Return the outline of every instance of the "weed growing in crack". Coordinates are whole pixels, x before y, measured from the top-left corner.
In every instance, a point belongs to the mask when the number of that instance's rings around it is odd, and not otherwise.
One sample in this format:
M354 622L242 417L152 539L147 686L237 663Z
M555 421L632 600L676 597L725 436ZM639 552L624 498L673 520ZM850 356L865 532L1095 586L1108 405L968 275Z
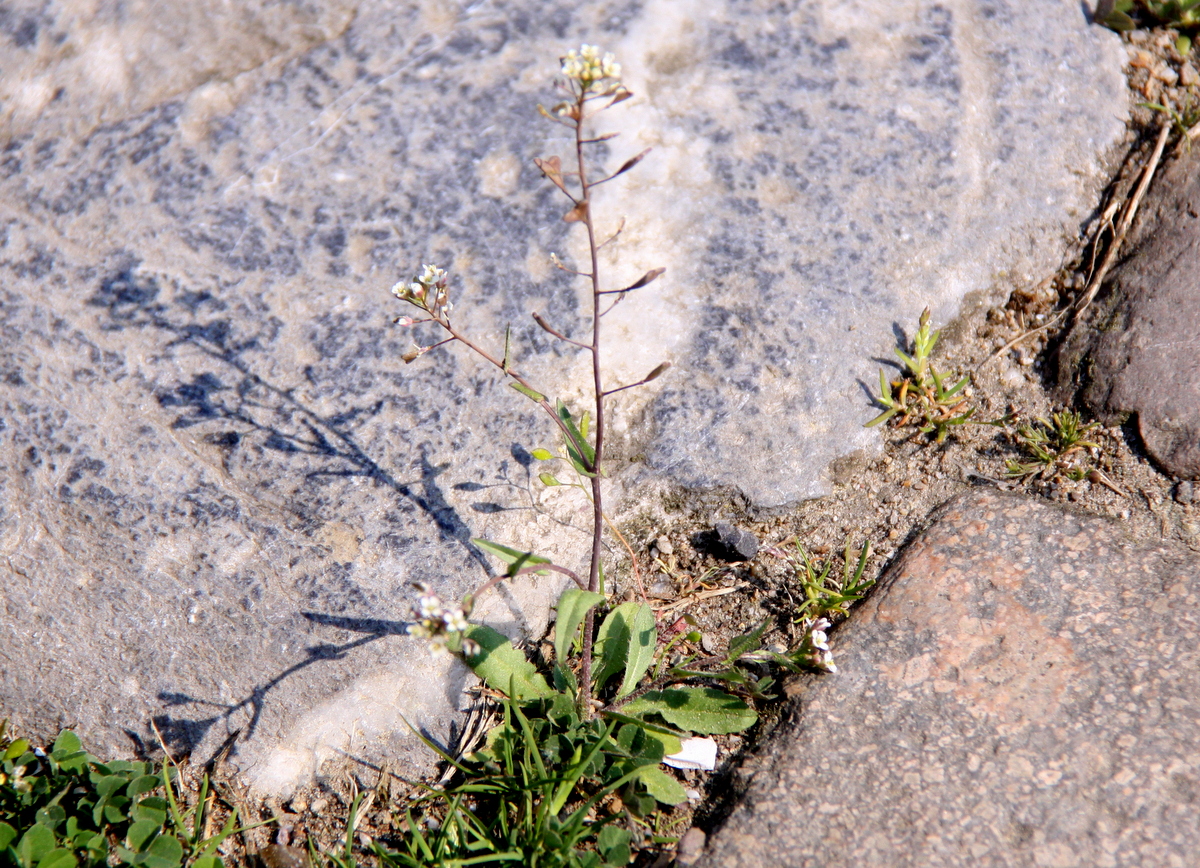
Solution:
M436 265L425 265L418 277L394 285L392 294L418 311L394 320L400 326L435 325L439 339L417 345L402 357L407 364L438 348L458 343L493 365L513 389L538 406L557 428L562 442L561 456L592 505L591 556L584 575L538 555L480 538L473 543L507 566L459 605L444 602L423 586L412 632L459 656L479 677L503 710L502 720L488 732L482 748L458 758L424 741L461 774L451 789L430 792L420 809L439 824L431 834L422 818L409 813L407 835L398 849L374 848L382 865L482 864L603 866L627 864L632 850L654 837L658 807L685 802L683 786L659 764L686 761L685 745L692 737L741 732L754 724L758 715L748 700L766 698L773 682L762 663L793 671L804 668L833 669L825 635L814 623L798 652L764 651L761 640L768 624L733 640L725 654L707 654L697 647L700 635L688 633L662 643L654 610L643 599L611 607L605 595L601 559L604 532L603 483L605 473L606 397L656 380L670 366L663 362L634 384L607 386L602 359L602 320L609 310L665 273L655 267L627 287L605 288L599 269L599 243L594 218L593 190L636 166L648 152L633 155L611 173L598 178L589 158L590 147L613 138L590 130L593 116L631 97L613 57L588 44L561 59L563 100L550 109L538 106L543 117L572 131L575 145L569 166L557 155L533 161L570 203L563 219L586 231L590 260L585 270L574 270L552 256L555 265L589 282L591 290L591 327L587 335L566 335L536 312L532 318L543 331L591 356L591 405L581 411L551 397L514 366L508 331L502 351L490 351L454 324L449 275ZM468 621L477 597L499 583L546 570L564 575L576 583L558 599L552 660L529 656L492 628ZM541 462L556 460L548 449L530 451ZM563 485L553 473L538 475L546 486Z
M941 333L930 328L930 312L927 307L920 315L917 332L912 342L910 353L900 348L894 350L905 366L901 377L889 382L884 371L880 369L880 394L877 399L886 409L864 426L873 427L890 421L897 427L916 425L920 433L934 435L937 443L943 442L953 427L968 424L976 410L970 406L969 374L956 379L957 374L939 374L932 364L932 354Z
M1038 419L1033 424L1020 426L1014 436L1016 443L1032 459L1025 461L1009 459L1006 472L1009 477L1025 479L1038 475L1045 477L1062 474L1075 482L1087 477L1091 470L1090 451L1100 449L1099 444L1085 438L1100 425L1095 422L1085 423L1081 414L1068 410L1053 414L1050 419Z
M800 628L802 640L799 652L812 668L836 673L836 665L826 636L834 617L846 617L850 606L863 599L868 591L875 583L875 579L866 577L865 572L871 549L870 542L865 542L856 556L848 538L843 553L840 579L834 572L835 558L822 562L811 556L798 539L794 541L796 553L785 555L797 578L803 598L797 605L794 621Z

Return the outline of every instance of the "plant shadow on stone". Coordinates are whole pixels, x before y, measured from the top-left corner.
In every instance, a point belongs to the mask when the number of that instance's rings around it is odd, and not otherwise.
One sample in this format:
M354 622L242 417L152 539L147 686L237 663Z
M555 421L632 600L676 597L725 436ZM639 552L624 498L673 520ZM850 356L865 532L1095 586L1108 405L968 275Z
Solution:
M471 542L468 526L444 495L439 478L449 465L434 465L424 448L416 451L417 478L405 481L382 466L358 443L353 430L365 420L384 411L377 401L324 415L305 405L292 391L275 385L255 371L247 355L264 342L263 336L249 332L231 316L223 316L224 303L208 292L187 293L173 301L166 300L158 281L127 266L104 279L88 303L105 311L105 330L142 329L165 333L168 347L187 346L214 363L214 368L192 374L191 380L156 390L159 405L177 414L171 428L209 431L201 437L224 451L227 465L236 451L257 446L284 462L314 459L322 465L305 471L309 486L319 486L326 477L363 477L411 504L431 521L443 543L456 543L486 570L486 558ZM246 712L237 741L253 737L272 691L288 678L313 665L341 660L354 650L386 637L405 633L408 623L345 616L346 602L368 604L363 592L346 576L340 582L343 599L335 599L327 578L311 580L311 602L335 608L335 612L307 611L298 615L315 628L343 630L367 635L338 642L316 642L304 648L302 659L249 690L241 699L225 702L167 690L158 695L167 710L189 706L214 709L213 714L183 718L170 711L153 718L169 748L179 754L189 754L216 724ZM322 524L316 511L319 495L307 501L292 498L280 520L302 531ZM194 511L202 524L223 505L196 503ZM267 538L275 529L262 527Z

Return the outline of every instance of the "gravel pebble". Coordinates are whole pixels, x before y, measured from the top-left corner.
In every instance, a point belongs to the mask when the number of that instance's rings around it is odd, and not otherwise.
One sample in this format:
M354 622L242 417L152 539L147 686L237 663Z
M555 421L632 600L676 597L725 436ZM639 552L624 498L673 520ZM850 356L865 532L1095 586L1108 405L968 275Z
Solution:
M750 560L757 554L759 547L759 542L753 533L736 527L728 522L723 521L715 523L714 528L719 542L733 555L742 560Z
M706 835L701 829L694 827L686 832L677 844L676 865L685 868L694 864L699 858L703 851L706 841Z

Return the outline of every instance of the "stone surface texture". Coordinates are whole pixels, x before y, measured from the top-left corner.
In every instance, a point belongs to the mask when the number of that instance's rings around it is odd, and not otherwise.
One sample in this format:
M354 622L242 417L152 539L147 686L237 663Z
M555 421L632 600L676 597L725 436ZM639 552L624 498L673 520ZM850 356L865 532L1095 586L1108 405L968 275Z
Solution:
M1182 154L1159 174L1139 210L1138 222L1127 244L1129 253L1076 324L1059 353L1060 389L1066 394L1076 391L1096 415L1110 423L1136 413L1141 438L1153 458L1171 475L1200 480L1200 150Z
M793 685L790 715L743 771L749 790L710 843L703 865L716 866L1088 866L1191 866L1200 847L1200 723L1200 557L1184 548L1133 544L1114 521L1076 515L1017 494L968 493L951 500L935 524L911 545L874 594L833 639L840 672L834 677L805 677Z
M603 230L628 222L602 264L613 285L661 265L668 275L611 314L611 382L631 382L665 359L677 367L650 388L621 393L613 428L615 508L659 483L740 488L758 505L781 505L824 492L832 458L878 445L867 388L900 329L928 303L946 320L966 294L1058 265L1062 229L1081 223L1127 111L1120 43L1068 0L1043 3L1035 17L1017 0L865 2L615 2L188 3L16 0L0 13L0 539L0 707L35 735L74 724L98 753L124 753L156 723L171 746L206 758L236 732L233 758L262 789L287 790L331 758L390 758L405 769L427 756L400 720L444 734L465 675L403 636L414 579L456 598L486 575L473 535L534 547L570 566L580 563L588 505L570 491L540 491L528 448L554 445L552 428L478 362L452 351L402 365L411 336L388 322L399 310L386 289L430 261L452 269L459 323L498 349L511 322L518 361L547 392L577 403L586 385L585 361L531 325L531 308L568 333L585 325L583 288L548 263L549 251L580 261L581 238L559 219L562 205L530 160L566 150L560 130L536 119L563 49L587 40L617 52L636 97L601 122L622 135L597 158L610 164L652 146L642 166L601 189L594 204ZM488 619L509 631L544 624L553 583L530 582L491 598Z

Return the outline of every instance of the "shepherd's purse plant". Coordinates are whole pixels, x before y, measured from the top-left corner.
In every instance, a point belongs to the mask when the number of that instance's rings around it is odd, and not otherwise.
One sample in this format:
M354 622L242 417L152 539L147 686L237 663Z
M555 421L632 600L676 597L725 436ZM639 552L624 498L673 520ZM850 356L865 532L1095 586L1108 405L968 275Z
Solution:
M605 313L664 274L664 268L651 268L631 284L610 288L600 276L600 248L617 237L600 240L595 215L595 189L640 164L648 150L629 157L607 173L593 159L595 146L616 136L593 131L594 116L631 98L612 55L587 44L561 58L561 101L539 114L571 131L574 144L568 160L552 155L533 162L567 201L563 219L587 234L588 264L577 271L552 255L556 266L588 282L591 297L590 326L584 334L567 334L535 312L532 319L549 335L584 352L591 360L591 400L586 408L570 407L524 373L514 361L509 328L502 347L489 349L455 322L450 275L437 265L424 265L419 274L392 287L393 294L416 311L394 319L401 327L434 327L435 338L418 342L402 359L408 363L455 343L490 363L515 391L534 403L554 425L562 441L561 456L591 503L591 549L586 568L579 571L489 539L473 543L506 566L461 602L445 601L423 584L411 632L460 657L478 675L500 704L502 717L478 751L456 757L426 741L462 774L454 788L431 792L425 810L438 818L432 832L411 812L407 821L408 836L400 850L376 849L384 863L410 865L493 863L590 866L626 864L638 829L649 835L646 818L661 804L678 804L687 799L681 783L658 767L680 751L690 737L743 731L758 719L747 699L770 696L766 662L787 670L833 668L823 623L810 623L814 635L793 654L763 650L761 640L767 624L733 640L725 654L703 653L698 632L683 633L662 644L653 608L644 600L609 604L603 576L605 447L609 421L606 400L616 392L650 383L670 367L665 361L635 383L612 385L605 378L602 323ZM469 622L476 599L496 584L551 570L574 582L558 599L552 654L529 655L489 626ZM540 462L556 460L548 449L530 450ZM548 487L562 484L548 471L539 476Z

